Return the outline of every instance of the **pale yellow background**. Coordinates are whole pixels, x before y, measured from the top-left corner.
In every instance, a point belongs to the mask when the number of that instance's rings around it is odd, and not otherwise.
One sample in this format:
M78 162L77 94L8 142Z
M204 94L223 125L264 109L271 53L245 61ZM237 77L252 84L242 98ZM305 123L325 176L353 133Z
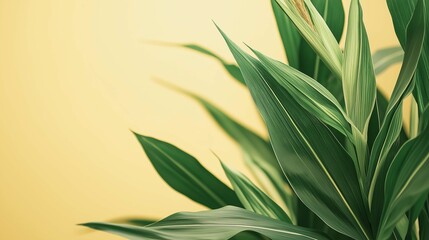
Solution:
M198 157L206 167L225 179L218 164L210 150L215 151L226 163L244 170L238 148L217 127L199 106L190 100L155 84L150 77L158 77L202 94L232 115L259 132L264 133L249 95L241 86L230 79L215 61L185 50L145 45L142 40L159 40L175 42L192 42L204 44L232 61L231 56L212 23L212 18L237 42L245 42L271 56L282 59L283 54L268 0L88 0L0 0L0 239L25 239L38 240L61 239L118 239L105 233L89 233L74 225L81 222L106 220L127 216L161 217L182 210L199 210L204 209L171 190L157 175L129 129L169 141ZM384 0L364 0L365 19L373 49L397 44ZM389 92L396 77L397 67L383 75L378 81Z

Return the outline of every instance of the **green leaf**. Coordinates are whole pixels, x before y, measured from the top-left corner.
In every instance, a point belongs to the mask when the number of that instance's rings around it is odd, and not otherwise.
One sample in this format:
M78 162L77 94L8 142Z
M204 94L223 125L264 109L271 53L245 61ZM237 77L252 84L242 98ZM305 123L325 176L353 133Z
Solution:
M144 149L149 159L158 173L164 180L168 184L174 189L188 197L194 201L213 209L222 207L227 205L242 206L235 193L228 187L209 172L192 156L184 152L171 144L135 133L137 138Z
M378 222L381 206L382 208L383 194L379 191L374 191L377 189L382 191L386 173L392 159L388 157L393 146L397 140L401 132L402 126L402 103L404 98L411 93L414 86L413 77L419 61L425 34L425 24L426 14L423 0L420 3L420 7L416 7L416 10L408 30L408 37L403 64L396 84L391 97L382 126L371 151L367 182L369 189L369 202L372 207L372 215L376 218L375 222ZM378 195L375 198L374 194Z
M374 70L376 75L380 74L386 70L393 65L402 62L404 57L404 52L401 47L388 47L390 48L385 48L377 51L372 55L374 66Z
M155 44L167 46L179 47L189 49L204 55L215 59L221 64L222 64L225 69L230 75L231 76L241 84L245 84L244 81L243 77L240 70L236 64L229 63L229 62L212 51L202 46L195 44L184 44L172 43L156 42L152 42Z
M336 78L334 74L331 73L329 69L306 41L302 39L302 42L299 51L299 58L300 62L298 70L306 74L322 84L326 88L341 102L343 101L343 96L341 79ZM325 21L338 43L339 42L343 33L345 17L343 5L341 0L312 0L312 2Z
M292 67L299 70L318 81L330 91L337 99L342 100L342 93L341 80L335 78L334 76L326 66L316 54L312 48L300 35L293 23L280 7L275 0L271 0L271 1L279 30L288 60L288 64ZM340 40L343 32L345 16L344 15L344 9L341 0L311 0L317 10L323 18L338 42Z
M419 222L420 236L420 240L429 240L429 202L427 201L423 210L419 217Z
M133 225L140 226L145 226L156 222L158 221L153 220L138 218L128 218L121 221L121 222Z
M375 103L376 93L376 84L371 55L366 31L362 17L362 11L359 0L352 0L350 8L349 18L349 22L344 53L343 76L343 87L347 113L358 129L365 135L366 135L369 119Z
M272 7L275 18L280 35L287 58L289 65L295 68L299 68L299 49L302 42L302 39L298 31L293 24L289 19L275 0L271 0Z
M426 128L418 137L407 142L400 150L390 166L386 177L385 192L385 201L381 219L381 223L378 232L378 239L388 239L395 225L401 218L422 196L426 196L429 192L429 183L426 178L429 174L429 128Z
M272 239L281 240L328 240L325 236L311 230L289 224L273 219L239 208L229 206L216 210L206 211L194 213L176 213L158 222L145 227L140 227L125 225L102 223L87 223L82 225L91 228L116 234L131 240L155 239L160 240L190 240L213 239L228 239L243 231L251 231L259 233Z
M231 183L235 192L243 205L247 210L257 213L261 215L286 222L291 223L289 216L285 213L279 205L278 205L261 190L256 186L246 177L242 174L233 170L232 170L222 163L222 166L224 170L226 175Z
M409 0L405 1L391 0L387 0L387 2L393 21L396 33L397 36L401 45L404 49L406 48L407 38L407 28L411 18L412 18L414 10L418 0ZM427 31L425 36L425 40L420 60L416 74L416 85L414 95L419 106L420 113L422 112L427 104L429 104L429 36L429 32ZM425 4L426 12L429 12L429 1L425 0ZM428 28L429 26L429 21L425 20L427 21L423 24Z
M239 145L243 152L246 163L261 185L268 194L278 200L283 200L285 204L284 206L292 218L294 218L292 209L291 209L294 196L292 192L282 176L278 161L275 156L270 143L254 132L237 121L203 98L195 94L165 82L161 81L163 85L178 92L190 97L199 103L210 115L226 134L230 137Z
M255 50L251 49L259 59L267 72L276 79L277 82L291 94L294 99L297 99L302 108L306 109L307 111L326 124L332 127L347 137L351 135L351 127L342 110L341 106L333 95L320 84L310 77L291 67L278 61L272 59Z
M271 140L274 150L284 172L296 194L305 204L332 228L356 239L370 239L371 236L366 209L359 189L359 185L352 159L342 147L329 128L301 107L298 102L269 74L257 60L245 53L222 33L241 70L253 97L269 130Z
M335 37L330 30L323 18L319 13L310 0L305 0L305 6L303 4L304 1L284 0L275 0L279 5L296 27L301 35L314 50L330 70L339 78L341 78L342 52Z

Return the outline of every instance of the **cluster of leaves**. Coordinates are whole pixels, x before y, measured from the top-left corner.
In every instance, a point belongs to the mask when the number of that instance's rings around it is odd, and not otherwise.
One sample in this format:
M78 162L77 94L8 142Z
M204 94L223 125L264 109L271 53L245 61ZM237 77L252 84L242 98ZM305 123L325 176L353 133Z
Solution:
M362 18L362 11L359 0L351 0L344 50L338 44L343 34L345 16L341 0L271 0L272 6L289 64L272 59L249 47L252 55L244 51L219 29L238 65L231 64L212 52L197 45L179 45L199 52L217 59L233 77L249 90L269 132L269 140L263 138L238 122L198 95L176 88L201 104L228 135L241 147L245 162L259 183L255 185L249 178L223 164L224 171L231 184L232 189L219 180L202 166L195 158L169 143L137 134L138 139L158 173L172 188L212 210L194 213L177 213L157 222L135 221L131 224L89 223L84 226L117 234L130 239L276 239L381 239L429 239L429 127L429 41L427 33L429 0L387 0L397 35L401 46L382 50L371 56L366 30ZM403 63L390 99L386 99L376 88L376 75L398 61ZM402 107L405 98L410 95L413 99L409 131L404 131Z

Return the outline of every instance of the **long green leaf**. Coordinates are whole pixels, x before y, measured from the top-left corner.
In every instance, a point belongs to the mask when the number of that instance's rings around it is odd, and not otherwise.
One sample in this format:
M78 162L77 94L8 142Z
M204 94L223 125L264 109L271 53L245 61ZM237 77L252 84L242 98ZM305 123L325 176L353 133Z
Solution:
M373 66L366 30L363 22L362 11L359 0L352 0L350 8L349 18L349 22L344 53L343 76L343 87L347 113L355 124L355 125L362 133L366 134L368 122L374 106L376 94L375 76Z
M235 192L243 205L246 209L254 212L271 218L280 220L286 222L291 223L289 216L285 213L279 205L278 205L261 190L256 186L246 177L244 175L229 168L224 164L222 162L222 165L226 175L231 183Z
M237 65L229 62L212 51L200 45L194 44L183 44L175 43L155 42L150 42L152 43L165 46L179 47L188 49L199 53L212 58L218 61L224 68L229 74L231 76L241 84L245 84L244 81L243 77Z
M194 213L177 213L166 218L158 222L145 227L140 227L125 225L102 223L87 223L82 225L91 228L116 234L131 240L141 240L145 239L162 240L190 240L213 239L228 239L243 231L253 231L275 240L328 240L325 236L311 230L289 224L254 213L246 210L234 207L225 207L217 210L206 211Z
M407 42L407 28L409 23L412 18L414 9L417 4L418 0L409 0L405 1L393 0L387 0L387 2L392 18L397 36L401 45L405 50ZM427 104L429 104L429 37L429 33L427 30L425 37L425 41L422 52L420 60L416 74L416 85L414 95L418 104L420 112L422 112ZM429 0L424 0L425 4L426 12L429 12ZM426 28L429 28L429 21L425 21Z
M387 169L390 163L393 158L388 157L393 145L397 140L402 128L402 104L403 100L412 90L414 86L413 77L418 64L423 44L425 33L425 26L426 14L423 0L417 8L408 29L408 36L405 51L404 61L397 82L393 91L381 129L376 139L371 153L368 174L367 183L369 187L369 202L372 207L372 214L376 219L380 217L380 212L383 200L382 190ZM375 192L376 188L380 191ZM373 196L377 193L377 197Z
M305 0L305 6L303 5L303 1L285 0L276 0L276 1L282 9L285 12L296 27L302 36L315 51L330 70L341 79L342 52L335 38L323 18L319 13L310 0ZM307 8L309 12L305 12Z
M159 174L172 188L188 197L194 201L213 209L223 207L227 205L242 206L235 193L228 187L209 172L192 156L186 153L174 146L168 143L152 138L140 135L135 133L137 138L144 149L149 159Z
M425 204L425 206L420 216L419 217L420 239L421 240L429 240L429 203L428 200Z
M258 180L260 184L268 194L277 200L281 200L285 203L281 205L287 210L289 215L294 219L294 215L292 209L294 195L283 177L280 167L269 142L222 111L217 107L203 98L195 94L165 82L161 81L162 84L178 92L190 97L199 103L210 115L226 134L230 137L239 145L243 152L246 165L247 165Z
M302 42L302 39L298 31L293 24L289 19L275 0L271 0L272 7L273 11L276 21L277 25L286 55L287 56L288 64L295 68L299 68L300 52L299 53L300 46Z
M299 104L310 113L323 122L340 132L347 137L351 136L351 127L342 110L341 106L333 95L320 84L313 79L289 66L278 61L272 59L255 50L252 50L259 59L267 72L276 79L277 82L291 94L293 98L297 99Z
M301 107L297 102L262 66L257 60L245 53L222 33L241 70L254 99L268 128L275 153L289 182L300 199L314 212L332 228L356 239L370 239L371 234L366 214L367 210L364 205L352 159L334 136L329 128Z
M406 143L400 150L393 161L389 169L386 177L385 192L385 201L380 226L378 230L378 239L384 240L389 238L393 229L402 216L423 196L427 196L429 192L429 183L426 178L429 174L429 127L417 137Z
M343 5L341 0L311 0L317 10L323 18L330 30L334 36L337 42L339 42L343 33L344 23L345 19L345 15ZM299 50L300 54L300 64L298 69L304 73L314 78L320 82L330 75L325 65L315 53L309 44L303 40Z
M374 65L374 70L377 75L382 73L390 67L395 64L402 62L404 57L404 52L401 47L390 47L382 49L381 49L375 52L372 57Z
M343 87L346 111L357 130L353 129L353 133L355 137L355 143L357 154L360 175L363 179L366 175L368 149L367 148L367 134L369 122L372 114L376 99L376 85L375 76L367 34L363 21L362 11L359 0L352 0L350 7L348 28L347 33L344 53L343 74Z

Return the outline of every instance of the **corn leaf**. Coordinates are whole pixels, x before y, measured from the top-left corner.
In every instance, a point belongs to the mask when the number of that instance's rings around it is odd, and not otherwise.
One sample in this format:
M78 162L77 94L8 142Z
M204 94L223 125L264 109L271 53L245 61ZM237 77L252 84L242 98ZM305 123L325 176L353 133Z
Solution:
M246 82L264 120L267 125L274 150L284 172L294 190L300 199L314 212L332 228L338 231L356 239L369 239L371 234L366 214L367 210L364 205L352 159L342 147L329 128L319 120L315 118L298 104L299 99L294 99L262 66L260 62L245 53L226 36L222 33L242 72Z
M409 0L405 1L391 0L387 0L387 2L392 18L397 36L401 45L404 49L406 48L407 38L407 27L409 22L413 15L413 12L419 0ZM429 33L427 30L425 37L425 41L422 52L420 60L416 74L416 83L415 90L413 94L420 108L420 112L422 112L429 102ZM425 6L427 13L429 10L429 1L425 0ZM426 28L428 27L429 21L425 21Z
M223 207L227 205L242 206L235 193L227 186L219 180L208 171L192 156L186 153L174 146L168 143L152 138L140 135L135 133L136 136L146 153L152 164L158 173L164 180L168 184L174 189L196 202L213 209Z
M391 47L387 48L381 49L375 52L372 57L374 65L374 70L376 75L383 73L386 70L393 65L402 62L404 57L404 53L402 49L402 47Z
M429 127L418 136L418 137L406 143L400 150L390 166L386 177L385 192L385 202L382 214L380 226L378 230L378 239L384 240L389 238L394 227L404 214L423 196L427 197L429 190L429 183L426 178L429 174Z
M376 139L371 153L368 174L367 183L369 187L369 202L372 207L372 214L378 220L383 203L383 196L382 191L386 173L392 159L389 155L395 155L390 151L397 140L402 128L402 104L403 100L412 90L414 86L413 78L417 67L422 49L425 33L426 12L425 11L424 2L421 0L419 7L416 8L413 18L409 25L407 43L405 49L404 61L396 84L389 102L384 120L380 131ZM375 193L377 196L373 197Z
M261 190L250 181L246 176L231 169L222 163L222 166L226 175L231 183L235 192L243 205L247 210L275 219L277 219L286 222L291 223L289 216L284 212L282 208L278 205L269 197Z
M272 239L281 240L328 240L324 235L308 229L289 224L273 219L239 208L229 206L216 210L206 211L194 213L176 213L156 223L143 227L116 224L102 223L87 223L82 225L91 228L116 234L131 240L155 239L162 240L190 240L213 239L228 239L243 231L251 231L259 233Z

